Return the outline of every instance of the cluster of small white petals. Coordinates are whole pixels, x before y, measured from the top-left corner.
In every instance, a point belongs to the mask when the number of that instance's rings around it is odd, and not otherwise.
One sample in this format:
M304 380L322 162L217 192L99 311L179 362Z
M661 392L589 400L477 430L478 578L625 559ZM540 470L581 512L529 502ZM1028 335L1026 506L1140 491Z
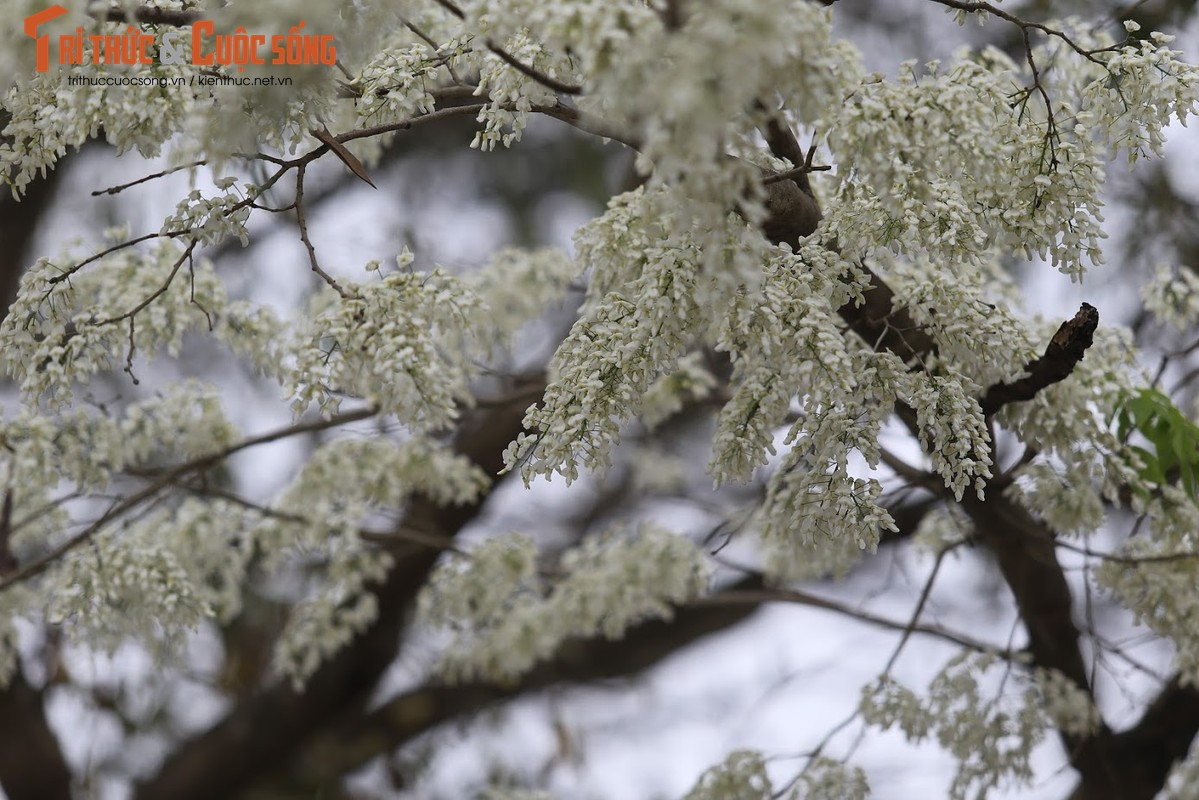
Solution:
M190 379L174 384L154 397L130 405L120 423L124 462L136 464L155 456L174 455L184 460L220 452L236 442L238 430L226 416L222 403L214 387Z
M1012 108L1009 98L1020 89L1013 63L999 51L987 50L981 59L964 51L946 71L936 61L927 65L928 74L917 76L914 62L906 62L894 82L877 77L865 80L838 110L828 139L835 163L853 166L838 173L828 216L828 231L847 252L863 254L880 248L929 259L947 269L990 248L1036 252L1070 275L1081 275L1084 258L1096 263L1101 260L1099 194L1103 178L1102 160L1088 130L1050 130L1043 108L1038 113L1031 102Z
M324 567L319 581L293 609L274 651L278 667L300 686L324 660L339 650L375 619L378 606L367 585L382 580L391 564L390 556L362 541L359 528L374 510L398 510L414 492L421 492L439 505L460 504L475 501L489 483L485 474L468 460L427 439L414 439L401 443L385 437L367 438L338 438L319 447L291 483L271 505L272 514L261 519L249 535L262 551L266 567L279 569L295 557L322 560Z
M240 593L251 551L239 534L247 526L245 510L224 502L187 499L174 511L156 511L132 523L108 527L93 536L88 545L70 552L48 572L41 596L49 598L45 612L50 623L62 625L72 640L110 652L125 641L132 631L161 636L166 641L210 618L227 618L241 607ZM169 657L172 648L166 646L160 656Z
M924 372L911 374L911 390L903 398L917 413L921 444L931 459L933 467L959 502L967 489L973 487L981 501L987 480L991 477L990 434L976 397L979 392L979 386L951 370L944 375L930 375Z
M811 3L781 0L747 3L740 0L718 0L688 7L681 27L670 31L658 20L646 25L612 63L596 75L596 92L603 113L634 122L642 142L642 152L654 166L655 178L686 186L689 196L728 200L743 192L736 190L719 195L710 192L722 189L711 173L720 170L721 145L750 122L744 113L755 101L794 89L802 95L786 98L812 116L831 105L839 104L856 77L854 55L832 44L832 13Z
M1096 464L1078 461L1063 467L1041 459L1018 469L1016 482L1006 494L1028 508L1036 510L1044 521L1057 533L1080 535L1098 529L1107 515L1104 500L1097 488L1094 477L1086 467Z
M852 352L840 330L841 322L835 311L852 291L841 278L851 278L848 264L813 246L793 255L780 247L772 251L758 294L741 291L733 297L717 347L730 353L734 366L732 397L722 409L714 438L711 471L717 482L744 480L774 452L772 441L788 411L792 397L805 394L819 402L833 402L853 395L857 387Z
M1184 681L1192 685L1199 685L1199 642L1194 635L1194 621L1199 613L1199 597L1193 588L1199 577L1199 558L1194 557L1199 548L1199 502L1175 486L1165 486L1144 508L1148 531L1139 536L1128 538L1121 549L1120 558L1104 561L1096 572L1097 580L1106 587L1143 623L1159 635L1170 638L1176 647L1175 666Z
M426 624L455 630L486 629L501 625L520 602L540 600L544 593L544 583L538 571L538 550L532 539L522 534L492 537L473 547L467 556L450 557L438 567L419 599L419 615Z
M280 378L284 375L284 357L280 346L285 338L286 326L272 308L249 301L235 300L227 303L221 312L213 315L213 335L237 354L247 359L259 374Z
M1146 310L1179 331L1190 331L1199 326L1199 274L1192 268L1171 269L1167 267L1161 267L1155 273L1142 287L1142 296Z
M349 531L335 538L323 549L326 556L323 584L313 594L292 606L286 623L274 646L274 665L290 679L294 688L299 691L323 662L346 646L376 620L378 613L377 597L367 589L369 585L383 580L392 563L386 554L364 548Z
M528 122L529 114L535 105L554 105L556 93L519 71L494 54L485 59L479 77L479 87L475 94L488 96L490 102L479 112L478 119L485 126L475 134L470 147L486 151L493 150L498 143L506 147L520 140ZM520 62L552 78L571 73L568 60L547 51L543 45L522 32L509 37L503 45L505 52Z
M29 610L35 608L43 599L29 584L17 584L0 593L0 690L6 689L20 666L20 653L17 623L29 614Z
M344 297L328 291L317 297L308 317L300 322L291 373L285 382L285 390L295 398L291 407L298 415L315 401L325 415L336 411L343 396L358 396L399 418L405 424L421 432L448 427L457 417L458 403L469 401L469 382L475 371L468 355L470 341L478 327L474 314L480 301L454 277L438 268L427 274L396 270L377 282L346 284Z
M21 487L12 494L11 520L16 520L7 543L20 562L64 541L64 533L93 518L75 519L75 512L66 502L73 494L104 491L115 472L129 466L141 466L170 458L183 462L217 452L234 440L236 432L224 413L213 389L188 380L151 399L127 406L124 417L111 417L85 409L46 413L27 407L0 426L0 485ZM174 521L192 528L196 527L181 509Z
M71 147L77 148L102 130L120 153L133 148L146 157L157 157L163 145L183 124L193 109L193 97L187 86L139 86L69 85L68 76L91 77L107 73L110 67L99 65L54 69L10 86L0 103L12 116L0 132L0 177L12 186L13 194L19 194L37 174L46 174ZM142 77L185 77L197 67L156 65L143 67ZM114 23L99 23L109 33L124 34L127 26Z
M799 785L791 797L806 800L864 800L870 796L870 788L865 774L860 768L852 767L826 757L821 756L814 759L804 770L799 780Z
M577 478L581 468L601 470L610 465L610 447L619 440L622 423L639 412L643 395L660 375L672 370L693 339L704 330L702 308L697 301L698 285L708 279L702 254L686 227L672 230L669 219L640 218L628 212L647 194L639 192L613 203L612 212L582 235L581 257L586 258L598 249L597 238L613 233L608 245L627 244L619 253L625 272L607 274L616 251L608 251L594 264L593 288L612 286L600 300L592 299L553 357L550 367L554 379L546 390L543 405L530 407L523 425L537 434L523 434L505 451L505 462L510 468L518 464L526 484L536 475L562 474L569 482Z
M465 0L457 5L466 13L469 27L489 36L504 38L520 34L530 35L553 52L570 53L574 71L552 75L557 79L569 82L581 76L609 69L637 37L660 26L660 20L649 5L639 0L578 0L565 4L546 3L539 0L509 0L503 3L496 3L485 0Z
M488 339L507 345L523 325L563 302L569 289L581 271L580 265L565 252L557 248L543 248L535 250L504 248L495 254L485 267L464 277L464 284L483 301L477 316L491 329Z
M1135 467L1135 456L1109 426L1115 411L1144 379L1134 361L1129 332L1122 328L1100 325L1084 358L1074 367L1069 378L1042 390L1032 400L1006 405L996 417L1005 427L1017 433L1026 445L1040 452L1034 461L1017 470L1018 483L1007 490L1062 533L1085 530L1099 516L1101 503L1122 504L1129 488L1142 495L1154 489ZM1058 323L1043 324L1040 339L1047 342Z
M1103 69L1092 69L1096 74L1083 91L1082 107L1101 121L1106 139L1116 148L1127 152L1130 163L1141 156L1160 155L1165 139L1165 130L1176 120L1185 125L1187 117L1195 112L1199 94L1199 68L1178 59L1184 54L1165 46L1174 38L1154 31L1149 37L1095 55ZM1094 28L1088 24L1078 24L1079 29Z
M685 493L687 486L687 477L690 464L684 459L669 453L654 444L635 448L629 463L630 475L629 484L636 497L668 494L677 496Z
M933 555L938 555L966 541L970 525L964 520L958 519L950 508L942 508L933 510L923 515L912 537L913 544L917 549Z
M1017 291L995 258L980 258L968 266L963 261L949 266L928 261L884 257L873 260L876 270L885 264L885 280L914 321L935 340L939 357L979 385L985 386L1022 377L1026 365L1043 351L1044 345L1038 342L1026 322L1012 310L1017 301Z
M680 358L675 371L662 376L651 384L642 397L642 410L640 419L651 430L681 410L685 402L705 399L716 387L716 379L704 364L703 353L693 352Z
M216 182L222 194L207 198L200 190L194 189L178 203L174 213L164 221L160 233L164 236L184 234L201 243L211 245L219 244L229 237L237 238L243 247L248 244L248 233L245 226L251 212L247 199L236 187L236 178L225 178ZM246 189L253 194L256 190L251 186Z
M773 796L775 791L767 772L765 760L759 752L739 750L730 753L721 764L714 766L701 775L694 787L684 796L683 800L767 800Z
M121 250L79 270L64 279L63 268L44 258L24 273L18 297L0 326L0 350L5 371L18 381L27 399L48 395L61 404L71 400L73 385L126 362L131 346L136 354L148 355L164 349L173 355L178 354L185 332L210 323L212 313L219 311L225 302L224 289L208 261L183 263L184 254L177 243L166 241L147 251ZM125 317L152 295L155 299L135 314L132 321Z
M309 532L299 536L294 530L287 534L293 541L318 546L324 538L324 529L358 525L372 506L399 508L413 492L421 492L440 505L460 505L477 500L490 483L486 474L466 458L427 438L415 438L402 442L386 437L343 437L327 442L315 450L294 479L272 505L274 510L311 520ZM289 522L280 522L283 527L291 527Z
M630 626L649 618L670 619L673 607L707 590L710 569L704 553L687 539L648 524L632 536L616 531L591 538L562 556L559 576L551 581L536 572L536 549L529 538L517 535L490 540L464 556L451 556L434 574L420 596L420 618L430 624L451 629L452 638L442 658L440 669L449 680L485 679L509 682L538 662L552 657L562 642L571 637L620 637Z
M0 476L6 485L20 485L24 490L16 494L16 508L54 488L60 480L66 480L85 490L100 490L107 486L113 470L125 462L125 444L117 420L81 409L73 409L56 413L44 413L27 406L0 425ZM24 528L18 527L15 535L24 536Z
M1029 703L1037 704L1057 729L1067 735L1082 736L1091 734L1098 730L1102 720L1099 710L1088 692L1057 670L1038 668L1032 670L1032 684L1028 691Z
M129 405L123 419L115 419L77 409L51 415L25 410L3 434L5 444L11 449L5 461L14 475L19 474L26 486L51 486L65 478L81 488L98 489L106 485L113 470L144 463L151 457L175 456L185 459L211 454L232 443L237 431L228 419L213 388L191 380L176 384L156 397ZM45 445L46 440L55 443L50 448Z
M410 118L420 113L426 113L434 109L434 99L430 91L437 83L441 62L425 43L412 43L412 33L401 27L392 34L392 40L363 66L350 85L361 94L355 105L362 124L380 125Z
M878 458L877 433L892 404L867 402L849 407L808 408L789 434L790 449L768 480L766 497L761 508L761 535L767 571L775 579L798 580L830 573L843 573L856 559L877 547L880 529L896 530L893 518L877 501L883 488L877 479L856 477L849 472L849 454L857 450L873 468ZM869 396L868 383L861 393Z
M919 742L930 736L957 759L958 769L947 795L954 800L984 796L1001 782L1029 785L1034 777L1030 761L1032 751L1045 737L1052 720L1041 706L1043 698L1040 691L1028 691L1018 701L1011 697L985 698L978 679L996 663L994 657L965 654L952 660L930 684L926 699L887 677L874 686L864 688L860 710L866 722L884 729L899 727L911 742ZM1088 714L1072 708L1070 715L1073 724Z

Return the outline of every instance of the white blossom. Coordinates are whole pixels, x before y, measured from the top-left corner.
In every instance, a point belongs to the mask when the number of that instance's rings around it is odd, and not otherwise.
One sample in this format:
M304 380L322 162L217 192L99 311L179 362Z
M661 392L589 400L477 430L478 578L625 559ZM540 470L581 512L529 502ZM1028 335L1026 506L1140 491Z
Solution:
M673 606L698 595L707 588L709 568L703 553L686 539L648 524L632 537L615 532L591 538L563 555L560 565L561 575L551 582L538 571L536 548L528 537L517 535L492 538L470 551L469 557L452 557L436 571L420 597L420 616L427 624L450 629L453 635L439 667L447 679L481 678L505 683L514 680L538 662L550 658L566 638L602 635L616 640L632 625L647 618L671 618Z

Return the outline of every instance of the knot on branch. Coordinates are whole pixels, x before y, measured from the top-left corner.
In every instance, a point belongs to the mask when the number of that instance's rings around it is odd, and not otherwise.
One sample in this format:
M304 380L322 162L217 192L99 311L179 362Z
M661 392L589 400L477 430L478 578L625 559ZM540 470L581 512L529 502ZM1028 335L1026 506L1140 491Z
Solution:
M999 383L988 388L980 402L984 416L990 416L1009 403L1026 401L1033 398L1039 391L1068 377L1093 342L1093 336L1100 317L1096 308L1084 302L1074 317L1062 323L1042 355L1025 366L1027 376L1011 383Z
M796 250L801 240L813 233L822 217L822 213L815 199L810 193L803 191L794 180L782 180L767 183L765 187L767 192L765 203L767 217L761 224L762 233L774 244L786 243Z

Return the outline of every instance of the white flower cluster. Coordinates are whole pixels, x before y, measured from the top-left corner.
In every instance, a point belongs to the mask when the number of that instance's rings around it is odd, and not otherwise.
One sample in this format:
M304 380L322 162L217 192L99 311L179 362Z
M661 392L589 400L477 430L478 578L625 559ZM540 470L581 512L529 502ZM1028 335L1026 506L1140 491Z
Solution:
M205 197L200 190L194 189L178 203L174 213L165 219L159 234L166 236L186 235L197 242L210 245L219 244L229 237L237 238L243 247L247 245L249 240L245 225L251 213L249 202L236 188L237 178L221 178L216 181L217 186L223 193L214 197ZM248 184L245 191L252 196L257 193L257 188Z
M944 375L929 375L923 372L912 374L913 391L903 399L916 410L922 445L930 457L934 468L959 502L967 489L973 487L979 499L983 500L986 481L991 478L990 434L976 397L981 387L949 369Z
M860 710L866 722L886 730L895 725L913 742L919 742L931 736L957 759L958 769L948 792L952 800L983 796L1002 781L1028 785L1034 777L1030 762L1031 751L1045 738L1051 720L1041 705L1044 699L1040 691L1029 689L1019 701L1005 695L986 700L978 679L997 662L994 657L966 653L954 658L930 684L926 699L888 678L875 686L864 688ZM1090 714L1076 708L1075 698L1061 692L1053 696L1059 712L1063 703L1072 704L1067 718L1074 724Z
M1194 330L1199 324L1199 275L1194 268L1185 267L1177 270L1161 266L1142 287L1142 296L1146 310L1176 329L1183 332Z
M0 483L22 487L15 495L14 516L20 520L28 514L27 524L18 525L11 534L13 546L38 546L59 536L69 527L68 514L61 504L50 505L51 495L62 494L62 482L69 482L70 488L84 492L105 490L113 474L126 467L144 465L148 460L176 457L182 460L211 455L232 442L237 431L228 419L214 390L195 381L183 381L156 397L129 405L122 420L81 409L48 413L25 408L0 426Z
M498 143L506 147L520 140L534 105L552 105L555 100L554 92L511 66L497 56L489 55L484 61L479 77L479 87L475 94L487 95L490 101L479 113L478 119L484 125L471 142L471 147L485 151L493 150ZM542 44L529 38L526 31L510 36L504 43L504 49L511 57L552 78L571 73L568 60L548 52Z
M904 259L882 254L872 259L871 265L884 274L888 285L914 321L936 341L938 362L953 364L956 370L980 386L988 386L999 381L1012 381L1023 376L1025 366L1042 352L1045 344L1037 340L1026 322L1012 310L1021 302L1020 294L996 253L983 253L968 266L961 262L937 264L924 259Z
M18 625L28 620L31 615L30 609L36 608L43 598L28 585L18 584L0 593L0 690L6 689L20 664L20 657Z
M1017 482L1007 490L1060 533L1091 531L1103 516L1105 503L1120 505L1127 489L1143 494L1155 489L1134 469L1135 457L1109 426L1115 410L1143 379L1133 359L1133 349L1126 329L1101 326L1085 358L1076 365L1069 379L1042 390L1031 400L1006 406L996 417L1006 428L1016 433L1026 445L1038 451L1034 460L1016 470ZM1041 335L1046 339L1052 335L1053 326L1044 324Z
M621 285L609 276L595 276L600 285L611 282L616 285L575 324L550 363L554 379L546 391L542 407L532 406L525 416L525 428L539 433L521 435L505 452L505 463L511 468L519 462L522 477L527 484L535 475L559 473L570 482L578 477L580 468L603 469L610 465L610 447L620 440L621 424L639 411L643 394L660 375L674 367L696 333L702 316L696 301L697 284L702 278L702 258L685 230L676 233L663 224L633 217L634 227L623 237L630 247L621 254L623 269L632 272L628 285ZM595 227L605 230L618 226L613 220L624 220L630 205L647 196L640 192L615 203L616 214ZM590 237L584 232L579 239L584 242ZM597 272L607 264L596 265Z
M854 278L848 264L813 246L796 255L777 248L766 266L759 295L743 292L736 294L719 337L719 349L728 351L734 363L733 394L720 413L710 469L717 481L743 481L774 452L772 442L789 409L792 397L805 395L810 403L837 403L854 396L857 387L855 358L842 335L836 309L848 298Z
M469 382L476 371L469 356L470 342L480 329L475 314L480 301L464 288L459 280L440 269L424 274L405 270L412 257L406 252L397 260L400 268L376 282L348 284L345 296L335 295L331 289L316 297L309 315L300 322L296 335L295 362L284 388L294 399L292 409L299 415L314 401L325 415L336 412L343 396L358 396L399 418L401 422L420 432L448 427L458 415L457 404L470 401Z
M439 505L459 505L476 501L491 482L485 473L468 459L427 438L414 438L403 442L378 437L338 437L318 447L293 480L272 505L274 510L311 519L314 525L311 534L300 535L286 522L288 540L303 546L318 546L324 538L323 528L341 528L359 524L371 506L398 508L415 492L423 493Z
M1084 258L1099 262L1102 233L1098 199L1103 178L1102 161L1091 142L1091 130L1050 130L1043 110L1030 101L1013 108L1008 98L1020 90L1017 67L1003 53L988 49L979 60L972 52L962 51L947 71L936 61L926 65L928 74L917 76L915 62L905 62L896 81L866 79L831 122L829 144L835 163L853 166L838 175L828 217L828 230L848 252L864 254L880 248L930 260L951 271L957 262L970 261L991 246L1004 251L1035 251L1072 276L1082 275Z
M1074 682L1056 669L1034 668L1032 672L1032 685L1029 692L1030 701L1038 703L1043 712L1058 730L1070 735L1085 736L1097 731L1102 722L1100 713L1091 696Z
M1079 535L1097 530L1107 516L1104 500L1098 490L1088 465L1080 460L1063 467L1045 460L1037 460L1019 469L1018 479L1007 492L1008 496L1019 501L1023 506L1037 511L1043 520L1057 533Z
M768 800L774 796L774 788L767 773L765 761L759 752L739 750L731 752L722 763L706 771L682 800Z
M62 627L75 642L110 652L128 639L131 631L162 638L161 659L185 652L184 648L165 646L209 618L227 619L240 608L245 569L252 551L241 534L248 524L247 511L222 501L204 502L190 498L173 510L155 511L130 524L108 526L91 539L87 547L77 548L65 556L48 575L40 596L49 598L45 612L47 620Z
M489 539L464 556L453 555L437 569L419 598L420 618L428 624L451 630L452 636L439 667L449 680L483 679L510 682L538 662L552 657L563 641L571 637L620 637L631 625L648 618L670 618L673 606L701 594L708 586L709 566L703 553L685 538L648 524L632 536L615 531L591 538L564 555L559 566L561 575L550 581L537 570L537 547L522 534Z
M208 261L189 261L177 243L165 241L147 251L120 250L66 276L63 268L46 259L40 260L22 276L20 292L0 326L0 350L5 371L18 380L25 397L31 400L47 394L62 405L72 400L74 385L101 371L115 368L134 354L155 354L160 348L177 355L185 332L211 323L210 315L224 306L225 292Z
M891 403L850 409L844 407L810 408L794 426L788 441L792 446L767 483L767 495L760 510L762 543L766 551L766 572L780 580L794 580L817 577L827 573L842 573L865 552L872 552L877 545L881 529L897 529L889 513L877 503L883 488L877 479L855 477L849 473L849 455L855 449L864 455L872 468L877 462L877 436L882 421L890 412Z
M323 584L315 593L292 606L286 623L274 646L274 664L291 682L296 691L301 691L305 683L322 663L347 645L378 618L378 602L376 596L367 590L368 584L382 582L392 564L391 559L380 551L369 551L355 544L345 535L328 545Z
M383 579L392 561L385 552L362 541L359 528L372 511L400 509L413 492L421 492L438 504L460 504L476 500L489 483L485 474L468 460L431 441L418 438L401 443L383 438L338 438L318 448L293 481L271 505L272 514L261 519L248 535L260 548L267 568L279 569L295 557L322 560L325 569L308 594L294 608L276 646L276 663L299 686L328 657L341 648L375 619L378 606L367 585Z
M430 89L436 86L442 64L426 43L412 43L412 34L403 28L392 33L391 40L364 65L350 85L362 95L355 103L360 123L378 125L410 118L417 114L431 111L435 104Z
M709 396L716 386L716 379L704 365L702 353L692 352L679 359L676 370L659 378L651 384L642 397L641 421L651 430L681 410L685 402L701 400Z
M0 131L0 176L18 196L33 178L53 167L70 147L78 148L102 129L110 142L121 152L134 148L143 156L152 158L158 155L163 145L186 121L193 108L194 99L185 86L70 86L68 76L95 77L109 68L99 65L49 71L9 86L0 103L12 116ZM197 68L154 65L147 68L147 77L168 77L185 75ZM125 33L124 26L104 22L106 33Z
M228 346L231 350L249 361L258 373L281 380L285 372L283 346L286 336L286 326L272 308L244 300L235 300L227 303L220 312L213 314L213 335Z
M851 768L840 762L821 756L812 760L807 766L800 777L799 784L790 796L791 800L865 800L870 794L869 784L863 771L856 767Z
M1199 686L1199 643L1194 634L1194 621L1199 613L1199 598L1193 588L1199 576L1199 504L1176 486L1163 486L1145 508L1148 532L1126 540L1117 559L1103 561L1096 573L1098 582L1107 588L1144 624L1161 636L1170 638L1176 647L1175 664L1184 681Z
M1127 152L1130 163L1142 156L1160 155L1165 140L1164 131L1175 120L1185 125L1187 117L1194 113L1199 95L1199 68L1178 59L1183 54L1166 46L1174 37L1153 31L1140 41L1095 54L1103 68L1097 68L1089 62L1074 60L1073 64L1090 71L1090 81L1083 90L1081 108L1101 124L1104 136L1111 146ZM1084 35L1096 28L1088 21L1074 20L1070 30Z
M572 283L579 277L580 267L567 253L557 248L544 248L533 250L503 248L495 254L483 268L464 277L463 284L481 300L483 305L475 316L491 330L483 339L507 347L523 325L541 315L549 308L562 303Z

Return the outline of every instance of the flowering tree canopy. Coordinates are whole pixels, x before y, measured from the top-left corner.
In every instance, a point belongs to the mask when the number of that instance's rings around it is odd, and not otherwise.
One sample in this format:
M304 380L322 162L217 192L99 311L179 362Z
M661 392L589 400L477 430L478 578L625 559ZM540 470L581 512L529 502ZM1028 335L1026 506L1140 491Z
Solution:
M890 648L852 703L863 737L894 728L912 743L937 742L955 799L1037 784L1034 750L1049 741L1083 798L1199 797L1199 772L1199 433L1193 407L1199 279L1180 254L1140 284L1135 313L1089 301L1057 319L1031 313L1018 271L1075 284L1117 269L1104 261L1104 183L1164 154L1167 129L1196 111L1199 70L1129 11L1107 19L1046 19L982 1L928 0L942 37L965 25L964 47L938 60L897 60L874 73L832 0L424 0L407 3L66 3L63 27L30 28L45 6L20 0L0 60L8 84L0 110L7 271L18 284L0 324L6 407L0 445L0 785L12 800L120 790L138 798L306 797L480 709L548 688L637 673L768 603L800 603L893 632ZM388 259L347 263L354 248L318 225L321 203L336 192L357 216L383 213L390 157L413 136L473 120L475 150L525 148L544 117L597 141L595 160L630 159L632 180L573 233L573 247L499 247L475 270L394 242ZM687 799L869 797L872 777L832 733L782 764L762 749L737 749L684 784ZM73 227L24 259L57 166L97 138L140 165L136 180L89 186L99 198L128 198L156 183L184 187L171 206L113 217L102 231ZM1013 620L1006 635L926 621L927 604L942 566L973 547L1003 583ZM70 690L123 723L113 740L143 742L143 758L71 765L44 709L51 692ZM902 613L878 613L810 587L866 569L878 552L901 547L924 559L927 575ZM283 238L252 252L295 298L266 297L221 264L237 249ZM904 680L896 659L926 638L953 646L921 684ZM1130 709L1105 705L1106 659L1123 658L1141 687ZM215 710L201 721L173 722L164 699L202 690ZM156 665L137 692L103 694L129 667L132 652ZM490 785L490 797L531 797L551 783ZM1148 664L1115 643L1132 631L1156 647ZM107 678L84 678L74 664L109 656ZM110 46L143 57L117 65L94 53ZM542 506L555 498L572 508L551 525ZM470 239L468 225L450 222L444 238Z

